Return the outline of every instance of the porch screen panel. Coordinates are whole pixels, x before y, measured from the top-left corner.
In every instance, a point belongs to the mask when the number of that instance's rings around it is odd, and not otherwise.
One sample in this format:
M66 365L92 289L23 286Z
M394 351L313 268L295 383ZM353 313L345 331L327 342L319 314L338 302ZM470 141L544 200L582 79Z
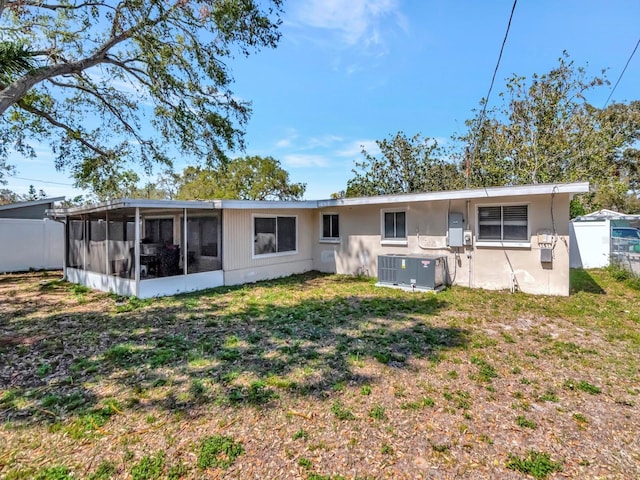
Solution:
M67 266L71 268L84 269L83 263L84 255L84 251L86 247L84 236L84 228L85 222L82 220L70 220L68 224L67 261Z
M106 249L107 245L106 232L106 221L103 219L94 219L89 221L88 255L87 270L97 273L106 274Z
M134 278L134 259L135 225L133 221L129 221L125 216L121 218L109 221L107 248L109 252L110 268L109 274L125 278Z
M187 273L193 273L218 270L221 268L220 250L219 246L220 238L220 223L218 214L212 215L204 215L197 210L189 210L187 214Z

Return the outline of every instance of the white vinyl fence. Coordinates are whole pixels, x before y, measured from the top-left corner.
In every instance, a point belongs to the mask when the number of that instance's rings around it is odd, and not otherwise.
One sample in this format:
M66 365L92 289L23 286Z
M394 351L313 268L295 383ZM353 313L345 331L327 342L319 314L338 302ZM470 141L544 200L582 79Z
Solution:
M62 269L64 261L64 224L47 219L43 220L0 218L0 272L25 271L31 269Z

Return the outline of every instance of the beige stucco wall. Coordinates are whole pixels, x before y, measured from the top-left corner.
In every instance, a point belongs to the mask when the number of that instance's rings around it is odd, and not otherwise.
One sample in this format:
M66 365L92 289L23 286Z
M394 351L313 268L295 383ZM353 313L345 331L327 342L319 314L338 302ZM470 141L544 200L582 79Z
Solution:
M275 209L271 210L225 209L222 216L223 234L222 248L223 253L222 257L225 285L235 285L282 277L293 274L306 272L313 269L313 220L317 217L317 212L307 209ZM253 218L255 214L289 216L297 216L297 253L287 253L274 256L258 257L253 257Z
M450 279L457 284L476 288L497 289L511 289L514 284L524 292L542 294L569 295L569 194L558 194L553 197L553 210L551 195L504 197L500 199L484 199L423 202L419 203L325 208L314 212L313 227L313 269L325 272L377 276L377 256L383 254L419 254L427 256L447 256ZM523 247L479 246L476 241L477 206L490 205L529 204L530 245ZM381 210L388 209L395 210L406 210L407 235L407 245L386 245L381 242ZM447 248L448 211L463 213L466 227L473 232L473 247ZM336 213L340 215L340 243L320 242L320 225L322 213ZM554 222L557 236L553 253L553 263L541 264L537 233L544 231L554 232Z

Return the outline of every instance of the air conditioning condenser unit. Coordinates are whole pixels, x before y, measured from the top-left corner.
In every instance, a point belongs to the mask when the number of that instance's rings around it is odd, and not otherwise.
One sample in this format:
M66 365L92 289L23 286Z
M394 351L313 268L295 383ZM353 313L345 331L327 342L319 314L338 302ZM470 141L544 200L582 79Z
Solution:
M446 256L434 257L418 255L392 255L378 255L378 286L387 286L412 290L418 289L431 291L444 289L446 280Z

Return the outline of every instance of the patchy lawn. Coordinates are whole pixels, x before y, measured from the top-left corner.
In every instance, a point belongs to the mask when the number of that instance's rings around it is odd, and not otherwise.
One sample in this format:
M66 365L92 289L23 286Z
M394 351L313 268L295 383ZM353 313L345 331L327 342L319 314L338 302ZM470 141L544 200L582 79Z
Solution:
M369 279L311 274L281 280L149 301L118 298L59 281L59 272L0 275L0 479L114 479L279 478L325 479L408 478L640 478L640 314L637 291L603 271L575 272L573 296L560 298L453 288L436 295L377 288Z

